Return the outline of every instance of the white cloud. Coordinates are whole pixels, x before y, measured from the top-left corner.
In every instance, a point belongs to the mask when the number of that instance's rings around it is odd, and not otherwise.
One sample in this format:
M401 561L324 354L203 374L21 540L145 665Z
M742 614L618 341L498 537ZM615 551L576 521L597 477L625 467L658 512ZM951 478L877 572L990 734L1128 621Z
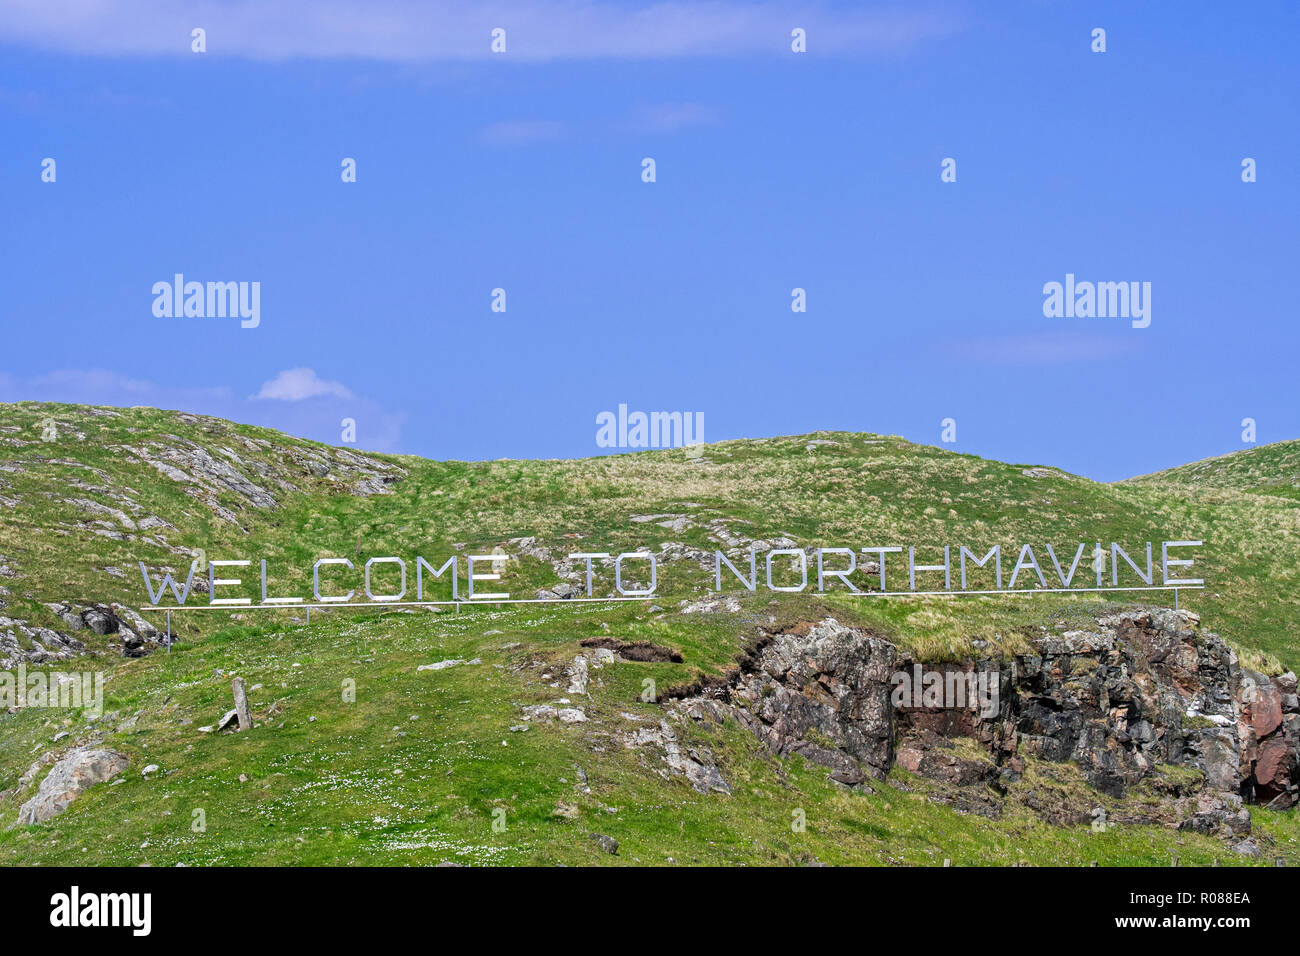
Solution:
M951 33L960 25L946 7L914 4L869 11L826 1L797 4L735 0L636 0L596 3L589 0L496 0L490 3L466 3L453 0L158 0L6 0L0 7L0 41L67 53L119 56L190 56L190 30L201 25L207 32L207 55L270 60L301 58L362 58L402 62L488 59L491 29L507 29L507 58L518 60L734 56L758 53L790 54L790 30L797 25L807 31L809 55L875 55L905 51L916 43Z
M663 103L637 111L630 119L629 124L632 128L640 132L654 133L673 132L688 126L711 125L717 122L719 117L717 111L711 107L697 103Z
M494 123L485 128L481 134L484 142L496 146L513 146L558 139L564 127L557 122L545 120L531 121L506 121Z
M197 404L230 402L233 397L228 387L162 387L145 380L129 378L113 370L91 369L61 369L24 379L0 373L0 399L7 401L45 401L126 406L143 405L168 409L180 409Z
M94 368L56 371L23 379L0 373L0 402L35 401L89 404L124 407L143 406L208 415L237 422L272 428L294 436L341 445L343 419L349 418L356 422L356 448L381 452L402 452L403 415L387 411L373 400L355 395L339 383L320 380L309 368L284 371L265 384L257 395L240 400L226 387L169 386L125 376L113 371Z
M1063 364L1119 358L1136 350L1141 343L1124 328L1120 330L1088 332L1063 330L1028 333L997 338L959 340L947 347L963 358L994 364L1027 364L1042 365Z
M258 393L249 397L254 400L264 399L290 401L297 401L324 396L330 396L349 400L354 397L350 390L338 382L319 378L312 369L301 367L283 371L271 380L264 383Z

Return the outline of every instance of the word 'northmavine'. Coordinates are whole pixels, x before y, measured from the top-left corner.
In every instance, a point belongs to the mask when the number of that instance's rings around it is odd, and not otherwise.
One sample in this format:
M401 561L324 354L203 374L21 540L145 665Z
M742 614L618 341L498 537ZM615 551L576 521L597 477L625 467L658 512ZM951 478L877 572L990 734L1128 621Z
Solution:
M1066 569L1051 543L1042 546L1055 576L1051 584L1031 544L1021 546L1004 589L1003 550L998 544L981 556L965 547L942 547L943 563L917 564L916 548L896 546L861 548L774 549L765 552L766 587L773 592L801 592L809 587L810 563L815 567L817 593L826 591L828 580L852 593L867 593L850 579L856 572L874 594L910 593L925 589L937 594L937 576L942 574L943 592L990 593L986 579L992 577L997 592L1016 590L1017 581L1026 581L1029 587L1072 589L1086 589L1091 583L1078 573L1088 545L1079 543ZM312 595L318 604L350 603L360 585L371 602L398 602L408 594L408 563L398 556L369 557L360 573L350 558L320 557L312 567ZM1111 587L1119 587L1121 560L1130 568L1132 579L1150 587L1200 587L1204 580L1170 577L1170 569L1191 567L1194 559L1170 557L1170 549L1202 546L1201 540L1161 541L1159 566L1160 582L1157 586L1152 543L1146 541L1144 561L1140 562L1114 541L1106 552L1097 541L1090 551L1097 589L1103 588L1108 553ZM654 553L643 550L612 555L606 552L581 552L568 555L569 562L585 562L585 595L592 599L597 560L605 567L613 566L616 592L623 597L649 597L658 588L658 561ZM510 601L509 592L485 592L475 586L500 580L511 554L464 555L465 601ZM415 557L415 602L424 601L425 574L437 579L448 573L453 601L461 600L461 555L452 555L437 569L422 556ZM251 560L210 560L207 566L209 605L252 605L250 597L216 597L217 588L239 588L242 579L217 577L218 569L250 567ZM758 587L758 554L752 550L748 558L748 575L721 551L715 551L714 590L723 591L723 566L750 592ZM138 562L152 606L157 606L169 588L179 604L184 605L191 594L197 562L192 563L183 588L166 572L155 591L145 564ZM261 606L304 604L303 596L268 596L267 560L260 559ZM624 587L624 562L643 562L642 571L649 574L648 587ZM396 591L376 595L371 579L381 573ZM968 587L968 570L980 570L986 587ZM907 589L889 587L891 568L895 577L906 571ZM858 570L857 553L871 556L874 567ZM322 593L322 570L332 579L331 593ZM774 583L774 560L782 558L775 569L785 584ZM961 586L953 588L954 572Z

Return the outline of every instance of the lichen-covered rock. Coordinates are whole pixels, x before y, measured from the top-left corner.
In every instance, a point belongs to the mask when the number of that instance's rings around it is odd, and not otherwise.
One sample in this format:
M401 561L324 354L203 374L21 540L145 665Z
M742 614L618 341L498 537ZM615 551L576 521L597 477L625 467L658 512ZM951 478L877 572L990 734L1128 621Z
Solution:
M780 756L797 754L831 769L832 778L849 785L861 784L867 776L882 778L893 763L893 728L889 681L897 665L895 646L863 631L843 626L832 617L817 624L801 626L757 647L741 665L733 680L713 690L712 696L730 706L738 719Z
M41 823L62 813L83 792L91 786L111 779L123 771L130 763L126 756L113 750L84 748L71 751L56 763L41 783L36 794L21 807L17 821L18 825Z
M682 746L675 731L667 720L660 720L657 724L637 727L628 733L616 737L628 749L654 752L662 755L664 767L660 772L665 776L676 775L684 777L697 792L704 793L710 792L731 793L731 788L721 774L709 752L698 747ZM669 715L676 720L717 721L723 716L714 711L707 704L702 706L670 708Z

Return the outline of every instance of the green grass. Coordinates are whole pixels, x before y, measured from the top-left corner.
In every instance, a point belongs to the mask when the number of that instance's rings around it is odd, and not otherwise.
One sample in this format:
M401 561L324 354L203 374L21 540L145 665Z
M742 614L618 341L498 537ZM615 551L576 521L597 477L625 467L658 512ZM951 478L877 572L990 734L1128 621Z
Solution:
M0 831L0 863L565 863L696 863L1139 864L1235 862L1220 841L1156 827L1053 827L1014 807L998 822L963 814L930 800L927 784L898 770L873 794L848 791L826 780L825 768L776 759L734 723L681 741L710 750L734 793L699 795L646 752L624 748L615 735L633 715L657 721L660 708L639 701L645 677L663 689L727 667L760 621L816 620L827 614L873 630L927 660L1018 652L1044 628L1084 626L1118 606L1097 595L882 599L741 592L741 615L677 615L677 602L712 589L712 575L687 561L662 566L655 604L480 607L462 613L314 612L309 626L290 621L301 611L174 614L180 645L140 661L123 661L91 634L89 666L109 670L107 717L93 726L79 713L29 711L0 715L0 788L9 787L65 728L75 741L99 735L132 758L121 785L95 787L49 824ZM414 590L414 560L486 551L528 534L554 549L617 551L674 540L710 551L709 519L756 540L790 534L803 546L966 545L981 554L994 544L1053 543L1068 555L1081 540L1130 544L1201 537L1195 572L1209 587L1181 598L1253 662L1274 670L1300 661L1293 623L1300 618L1300 500L1285 491L1294 446L1262 448L1213 468L1214 482L1172 472L1108 486L1065 474L1025 476L1025 468L881 436L839 432L571 461L436 462L407 457L366 456L406 470L389 494L364 497L292 463L292 454L337 455L329 448L266 430L152 409L117 409L98 415L82 406L0 405L0 498L0 557L18 576L0 579L5 615L62 630L43 601L118 601L138 608L146 600L135 562L184 568L190 559L145 540L145 534L219 558L268 559L274 593L310 594L310 565L323 555L405 556ZM572 659L582 638L607 635L668 645L685 655L683 664L619 662L593 674L588 723L537 725L516 733L521 708L565 695L540 676ZM261 510L232 492L197 497L123 449L170 436L238 453L245 476L274 493L279 507ZM263 687L252 695L255 714L280 701L280 712L246 735L198 733L228 709L231 674ZM97 535L76 497L171 523L122 542ZM1297 815L1258 813L1255 824L1275 854L1299 864ZM511 563L503 588L524 597L557 580L549 564L524 557ZM1030 778L1068 799L1091 799L1057 766ZM677 532L629 517L657 513L692 515L696 526ZM477 656L483 663L417 673L419 663ZM0 804L0 829L12 822L29 791ZM620 840L619 856L605 855L587 835L595 831ZM356 680L356 703L342 701L343 680ZM191 831L195 809L206 814L206 833ZM796 809L807 814L806 832L790 828ZM42 441L42 423L51 419L59 437ZM242 574L256 598L256 566ZM151 762L163 769L145 780L139 771ZM505 830L493 830L494 811L504 811Z
M734 793L699 795L679 778L661 778L653 758L617 745L607 731L628 713L657 720L658 707L638 701L643 676L668 684L699 672L688 647L683 665L617 662L596 673L585 725L538 724L513 733L521 705L551 701L560 693L537 678L544 662L570 660L582 637L601 634L671 643L679 624L634 605L402 615L331 614L308 627L229 629L200 643L113 667L105 742L132 757L124 784L95 787L50 823L0 831L0 864L425 864L441 862L516 864L897 864L1166 864L1174 853L1187 865L1240 862L1218 841L1152 826L1119 828L1098 835L1087 826L1054 827L1014 808L996 823L931 802L926 782L899 770L874 794L850 792L827 781L825 768L772 758L753 736L734 723L682 743L710 748ZM0 777L13 779L64 722L32 709L6 718ZM230 672L264 687L251 695L255 715L281 700L279 714L244 734L199 734L228 707ZM1258 813L1257 832L1275 841L1269 853L1300 864L1295 814ZM476 656L483 664L417 673L418 663ZM587 835L602 832L621 841L618 857L606 856ZM356 703L344 703L340 686L347 677L356 681ZM17 800L0 805L0 825L13 822ZM192 832L195 810L205 812L207 832ZM719 651L738 651L739 641L719 637ZM798 810L806 815L806 832L791 829ZM1066 767L1045 768L1076 787ZM149 762L162 769L146 780L139 771ZM504 811L504 830L493 830L494 811ZM579 787L578 765L587 775L589 794ZM1091 790L1075 799L1103 802Z

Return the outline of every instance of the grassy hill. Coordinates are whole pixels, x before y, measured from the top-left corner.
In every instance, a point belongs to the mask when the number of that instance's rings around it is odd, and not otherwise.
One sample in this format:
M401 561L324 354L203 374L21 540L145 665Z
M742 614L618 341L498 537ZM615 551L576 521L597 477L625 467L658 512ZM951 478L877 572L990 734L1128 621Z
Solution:
M1277 496L1300 500L1300 439L1271 444L1191 463L1130 480L1134 483L1186 486L1194 488L1210 488Z
M740 727L679 742L710 751L734 786L731 795L702 794L655 771L628 736L658 720L658 705L639 700L646 677L663 689L720 671L741 651L757 620L798 622L826 614L869 627L928 658L963 655L973 645L1013 652L1038 628L1085 621L1110 608L1104 595L869 599L741 592L738 613L679 613L714 584L693 555L789 539L799 546L966 545L976 551L1050 541L1070 557L1078 541L1121 541L1136 555L1145 541L1199 537L1196 572L1209 586L1182 599L1263 671L1298 663L1300 500L1258 488L1284 483L1296 443L1252 450L1253 463L1210 468L1211 482L1180 469L1109 486L1040 466L996 462L879 435L828 433L570 461L441 462L336 449L258 428L169 411L23 403L0 407L0 615L58 630L54 602L146 604L136 560L182 573L195 557L267 559L273 594L309 595L316 557L399 555L413 562L502 549L514 556L500 586L518 598L558 583L554 559L571 551L651 549L685 557L663 564L654 602L325 612L229 610L173 615L180 644L135 662L116 656L110 638L78 633L108 675L106 715L29 710L0 715L0 789L10 787L41 754L80 739L100 739L132 757L122 784L94 788L48 824L0 831L0 862L184 863L678 862L1134 863L1207 862L1225 853L1215 839L1150 827L1060 828L1018 814L979 823L928 798L927 784L898 768L874 795L845 791L800 759L776 760ZM520 722L520 709L566 696L565 666L591 637L651 642L681 651L682 663L618 661L594 673L580 724ZM229 708L231 675L249 683L257 730L236 735L199 732ZM1256 813L1257 827L1298 863L1296 814ZM1033 767L1023 785L1068 792L1082 786L1067 765ZM620 855L604 854L588 833L616 836ZM257 565L235 574L257 600ZM14 799L0 803L0 828L17 815ZM794 810L807 813L807 832L790 830ZM612 572L600 571L596 594L612 589ZM465 662L424 672L418 666L449 660ZM351 680L357 700L345 703L340 689ZM207 829L191 828L200 809Z

